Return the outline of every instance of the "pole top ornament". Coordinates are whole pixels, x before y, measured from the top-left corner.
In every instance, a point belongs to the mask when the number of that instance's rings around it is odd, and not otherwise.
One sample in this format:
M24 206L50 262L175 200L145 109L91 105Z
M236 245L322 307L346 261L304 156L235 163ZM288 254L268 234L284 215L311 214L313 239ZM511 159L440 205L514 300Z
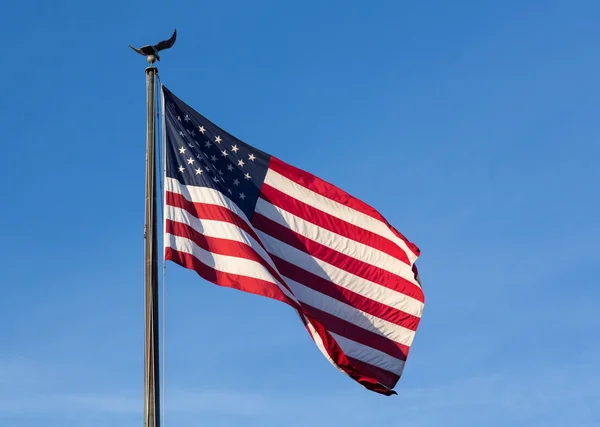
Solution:
M160 61L160 57L158 52L172 47L176 41L177 31L175 30L170 38L162 41L155 45L147 45L140 48L136 48L130 45L128 46L133 50L143 56L147 56L148 63L152 65L156 60Z

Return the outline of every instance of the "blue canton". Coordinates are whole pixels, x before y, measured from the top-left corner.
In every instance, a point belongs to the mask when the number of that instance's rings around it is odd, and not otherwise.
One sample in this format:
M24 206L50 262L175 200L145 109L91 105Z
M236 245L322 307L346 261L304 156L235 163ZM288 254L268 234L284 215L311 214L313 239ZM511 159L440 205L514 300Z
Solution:
M235 203L245 214L251 220L267 171L271 156L241 141L218 127L179 99L163 86L166 142L165 146L166 176L177 180L182 184L212 188L218 190Z

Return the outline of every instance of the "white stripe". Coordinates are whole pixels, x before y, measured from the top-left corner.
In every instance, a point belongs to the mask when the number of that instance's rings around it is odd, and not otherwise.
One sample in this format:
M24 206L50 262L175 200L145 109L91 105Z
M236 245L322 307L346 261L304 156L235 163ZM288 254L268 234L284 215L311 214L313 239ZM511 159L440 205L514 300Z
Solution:
M184 209L168 205L165 205L165 218L188 225L196 231L205 236L230 240L245 244L253 248L258 254L262 258L272 267L277 270L271 258L262 246L248 233L234 224L223 221L203 219L199 219Z
M386 370L400 376L404 368L405 362L373 348L356 342L336 334L332 333L331 334L347 356L354 358L361 361Z
M165 233L165 246L193 256L207 266L220 272L249 277L258 279L273 283L288 297L296 301L296 298L283 286L279 283L263 265L255 261L248 259L213 253L205 250L192 241L186 238Z
M286 282L301 303L305 303L313 307L330 314L338 318L349 322L361 328L396 342L407 346L411 345L414 338L415 332L411 330L382 319L353 307L327 295L323 294L286 277Z
M306 325L313 340L321 352L325 357L335 368L341 372L345 373L335 362L329 354L326 349L322 339L311 322L304 316L300 313L298 313L301 318Z
M263 232L256 230L259 238L266 248L268 252L322 278L363 296L420 318L423 310L423 303L402 293L367 280L313 257L306 253L282 242Z
M406 254L412 266L418 257L410 250L405 241L394 234L386 224L381 221L333 200L325 197L296 183L271 169L269 169L266 175L264 183L285 193L289 196L308 204L313 207L336 217L337 218L379 235L397 244Z
M414 274L410 266L394 257L391 256L384 252L318 226L295 215L279 207L274 205L259 197L255 211L260 214L284 226L305 237L343 254L385 270L402 278L420 287L418 282L414 279Z
M231 223L204 219L200 220L184 210L166 204L166 196L165 199L165 219L167 219L170 212L175 212L170 209L177 209L188 218L188 222L180 221L175 218L169 218L179 222L183 222L191 226L197 231L210 237L218 237L242 242L248 244L256 250L261 257L272 267L277 270L269 255L265 252L263 247L254 239L243 230ZM206 187L187 185L181 184L178 180L166 177L165 182L165 192L168 191L181 195L188 201L209 204L226 208L238 216L252 229L254 229L243 211L232 201L222 193L214 189ZM297 302L297 299L283 286L277 281L278 285L290 299ZM202 224L207 227L210 234L206 234L200 224Z
M189 201L225 207L237 215L250 226L252 226L245 214L237 205L221 192L215 189L205 187L189 185L184 185L175 179L167 177L165 180L165 191L169 191L183 196Z

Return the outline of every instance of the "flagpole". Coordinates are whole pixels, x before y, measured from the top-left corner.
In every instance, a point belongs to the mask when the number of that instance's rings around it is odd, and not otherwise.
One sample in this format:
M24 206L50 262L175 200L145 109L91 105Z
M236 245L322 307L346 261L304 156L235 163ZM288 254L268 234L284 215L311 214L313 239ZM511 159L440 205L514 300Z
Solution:
M144 229L145 251L144 287L145 299L144 371L144 427L160 427L160 396L159 363L158 290L157 222L156 157L155 123L156 111L155 82L158 71L154 64L156 60L160 60L159 51L171 48L176 40L176 29L170 39L161 41L155 45L147 45L139 48L128 46L139 54L146 57L150 66L146 68L147 116L146 157L145 224Z
M159 370L159 359L158 302L158 270L157 247L157 219L156 172L155 108L156 104L155 93L155 79L158 71L154 64L155 59L154 55L147 55L150 66L146 68L147 110L146 167L145 233L145 336L144 381L145 385L144 396L144 427L160 427L160 393Z

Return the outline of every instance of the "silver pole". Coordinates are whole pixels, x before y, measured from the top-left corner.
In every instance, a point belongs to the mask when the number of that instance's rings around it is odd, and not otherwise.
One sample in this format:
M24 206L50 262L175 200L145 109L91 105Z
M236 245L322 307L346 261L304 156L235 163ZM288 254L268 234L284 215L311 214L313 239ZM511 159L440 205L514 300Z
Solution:
M160 427L159 373L158 320L158 281L156 195L155 122L155 77L158 69L153 66L154 56L149 54L148 62L152 65L146 69L147 101L147 133L146 166L145 234L145 360L144 427Z
M144 375L144 427L160 427L160 399L159 360L158 301L158 270L157 247L157 221L156 176L155 105L155 81L158 70L153 64L156 60L160 60L159 52L172 47L176 40L176 29L170 39L162 41L154 45L147 45L140 48L130 46L134 51L146 57L150 65L146 70L147 102L147 130L145 224L144 230L145 246L145 264L144 279L145 303Z

